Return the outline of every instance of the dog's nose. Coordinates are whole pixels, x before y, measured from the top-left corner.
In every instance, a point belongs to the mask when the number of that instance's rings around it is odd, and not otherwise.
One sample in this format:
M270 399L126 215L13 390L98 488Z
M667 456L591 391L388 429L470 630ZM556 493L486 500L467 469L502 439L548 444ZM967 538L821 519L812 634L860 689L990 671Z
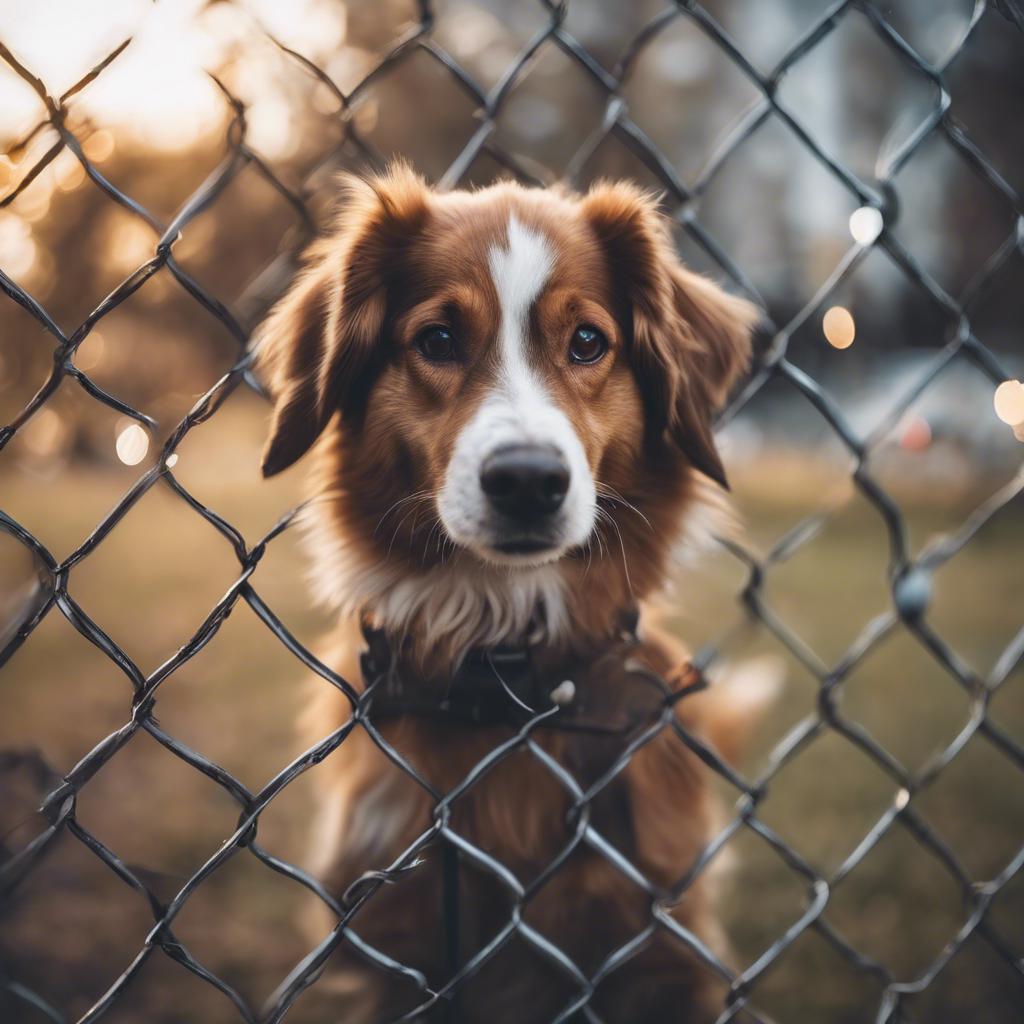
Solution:
M524 444L501 448L490 455L483 463L480 474L480 485L494 507L501 513L520 520L527 520L552 514L563 504L570 482L568 466L558 451L552 447L534 444Z

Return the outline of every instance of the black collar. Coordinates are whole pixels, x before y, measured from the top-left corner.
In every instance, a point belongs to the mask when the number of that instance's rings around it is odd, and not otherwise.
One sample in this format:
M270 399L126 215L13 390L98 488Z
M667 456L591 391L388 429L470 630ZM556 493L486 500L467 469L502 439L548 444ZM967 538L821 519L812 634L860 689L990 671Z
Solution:
M705 686L700 674L689 666L675 679L667 682L643 663L637 631L638 613L632 608L622 615L618 631L587 659L568 659L554 669L541 667L543 651L533 643L473 650L466 656L452 677L441 685L424 683L384 632L364 620L362 628L367 647L360 659L365 686L360 711L372 723L409 716L438 719L472 726L521 728L535 719L535 727L611 735L623 734L659 717L684 694Z

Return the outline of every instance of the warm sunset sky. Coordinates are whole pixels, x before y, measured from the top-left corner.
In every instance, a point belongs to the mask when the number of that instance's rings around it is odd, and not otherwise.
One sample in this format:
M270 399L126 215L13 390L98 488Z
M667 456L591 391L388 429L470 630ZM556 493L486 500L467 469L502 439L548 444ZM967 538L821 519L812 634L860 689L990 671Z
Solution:
M224 117L224 103L204 71L217 69L235 41L245 40L250 76L259 50L257 25L264 25L283 42L312 57L339 51L345 39L345 8L332 0L290 0L286 5L269 0L251 0L209 7L201 0L0 0L0 40L58 96L127 37L134 37L130 46L75 102L76 108L121 135L126 129L147 144L172 148L186 143ZM42 107L32 90L0 63L0 147L25 133L43 116Z

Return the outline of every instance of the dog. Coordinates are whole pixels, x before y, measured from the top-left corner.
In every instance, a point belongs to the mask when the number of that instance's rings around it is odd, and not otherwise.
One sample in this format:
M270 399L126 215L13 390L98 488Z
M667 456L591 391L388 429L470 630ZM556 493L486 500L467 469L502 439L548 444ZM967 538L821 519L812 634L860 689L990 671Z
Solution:
M679 888L715 831L707 770L682 734L727 750L743 727L728 709L716 738L712 693L665 699L635 681L657 676L672 690L699 690L685 651L653 622L651 604L666 584L677 548L727 484L711 421L749 362L756 308L681 265L656 199L630 183L600 182L584 194L503 182L475 191L435 191L404 164L376 177L343 179L341 214L260 331L256 362L275 404L261 468L271 476L311 453L310 533L318 594L339 611L326 663L362 692L382 666L368 667L367 636L403 681L372 730L355 726L319 768L315 872L339 899L428 837L348 922L361 941L407 970L387 971L342 943L328 967L339 1009L326 1019L369 1023L401 1019L523 1023L570 1019L677 1024L714 1020L721 1008L721 981L694 950L723 948L703 871ZM440 830L437 804L521 727L495 710L496 678L511 704L548 716L505 759L496 760L446 808ZM548 726L574 698L592 713L627 722L616 739ZM311 742L351 720L352 705L328 695L309 706ZM530 690L510 688L492 653L528 651ZM616 768L625 747L656 719L663 725ZM396 750L420 778L398 767L384 747ZM581 809L579 795L603 779Z

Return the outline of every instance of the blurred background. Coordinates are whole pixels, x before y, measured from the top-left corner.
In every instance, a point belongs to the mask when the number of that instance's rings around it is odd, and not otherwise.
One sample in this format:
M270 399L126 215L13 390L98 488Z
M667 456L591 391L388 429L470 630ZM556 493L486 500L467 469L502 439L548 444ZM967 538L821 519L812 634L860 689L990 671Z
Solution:
M762 834L741 828L729 843L724 913L739 970L773 952L749 1004L764 1019L803 1023L875 1021L887 983L924 981L900 1003L900 1021L1020 1021L1024 1004L1024 882L1015 873L1024 840L1024 575L1021 570L1024 391L997 384L1023 376L1024 17L1018 4L936 0L847 5L815 0L709 0L703 5L574 0L565 7L536 0L325 0L197 2L43 0L0 8L0 425L0 508L61 563L168 453L176 482L255 544L301 496L302 469L262 482L257 469L269 408L235 366L251 329L291 278L296 252L331 212L333 174L401 156L444 185L479 186L506 174L536 183L626 176L663 193L684 259L765 307L758 373L723 418L720 436L744 529L739 547L712 551L679 578L673 623L690 646L726 661L765 653L784 660L787 684L738 770L749 781L768 780L756 816L833 888L818 925L775 945L806 913L814 891ZM38 803L83 756L129 720L133 689L125 675L54 607L20 643L48 591L43 565L8 522L0 540L0 856L14 857L46 830ZM0 1018L11 1022L79 1019L135 959L154 923L149 905L65 828L5 903L0 923ZM160 477L68 575L68 594L147 676L185 645L240 573L232 545ZM161 729L258 790L303 749L291 726L307 698L304 669L242 601L211 641L162 684L155 709ZM74 818L165 900L234 832L239 807L226 791L140 730L79 791ZM258 1006L310 947L298 924L305 891L244 853L229 860L188 899L173 931L192 955ZM214 1023L241 1019L223 994L157 951L102 1020ZM331 622L308 598L301 547L293 529L272 542L251 581L301 642L315 648ZM312 770L275 799L260 820L259 839L271 853L301 865ZM216 411L163 450L188 411L217 381ZM993 894L982 926L970 927L978 894ZM60 103L54 102L112 53L115 59ZM288 1019L320 1021L311 995ZM833 706L848 729L817 726Z

